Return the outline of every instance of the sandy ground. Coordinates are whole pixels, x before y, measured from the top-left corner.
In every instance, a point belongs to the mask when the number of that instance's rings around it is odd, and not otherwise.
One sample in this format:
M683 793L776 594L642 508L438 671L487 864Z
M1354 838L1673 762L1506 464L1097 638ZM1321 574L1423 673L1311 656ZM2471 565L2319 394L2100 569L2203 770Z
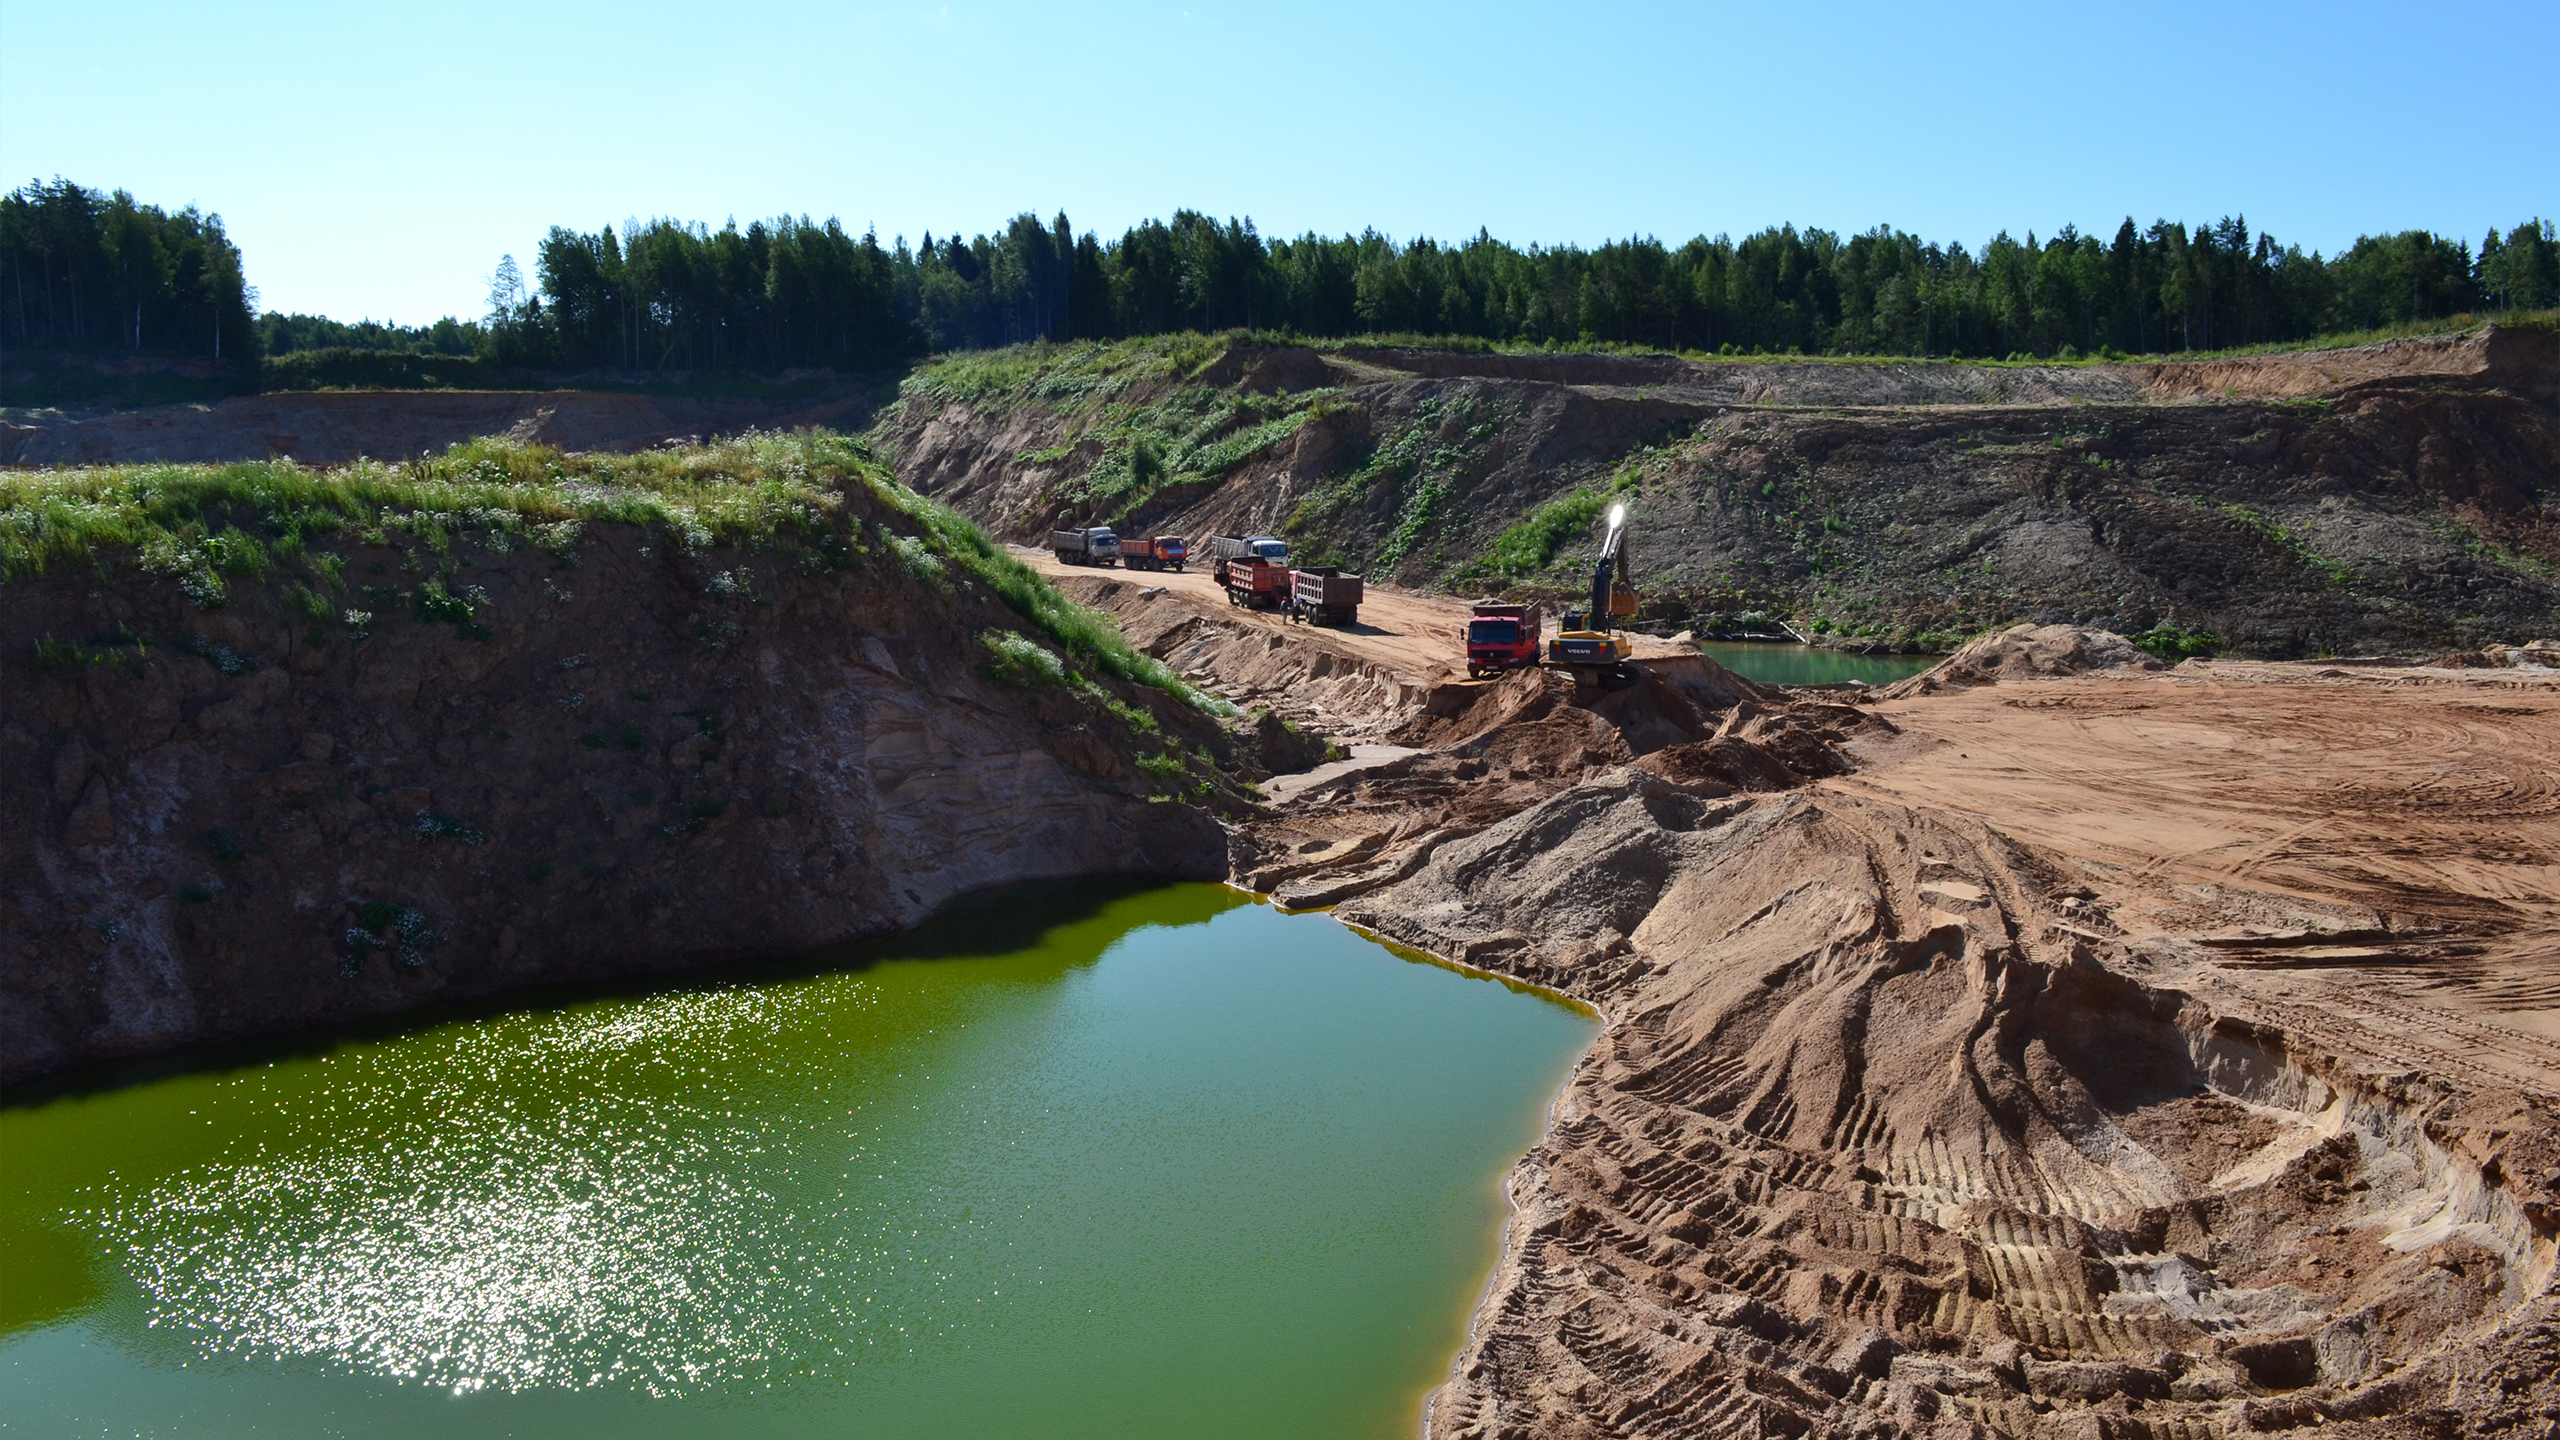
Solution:
M2077 869L2108 896L2117 928L2193 935L2219 963L2293 999L2357 1013L2401 1042L2462 1052L2439 1062L2493 1065L2510 1078L2560 1090L2560 680L2499 671L2353 670L2313 665L2189 664L2167 675L2111 674L1985 688L1876 706L1901 734L1851 747L1860 769L1826 786L1903 803L1969 811ZM2255 905L2264 913L2230 926L2232 913Z
M2194 663L2164 673L2112 636L2061 630L1998 644L1872 705L1739 683L1702 660L1656 661L1638 688L1594 697L1551 675L1452 680L1458 604L1390 595L1355 635L1317 634L1230 609L1198 575L1073 583L1122 619L1134 641L1206 683L1393 745L1266 790L1277 802L1233 841L1237 882L1461 963L1557 988L1595 1006L1608 1025L1558 1097L1547 1134L1513 1173L1503 1258L1425 1427L1432 1437L1929 1435L2204 1440L2308 1427L2394 1438L2560 1434L2560 860L2560 675L2504 671Z
M1462 671L1464 662L1463 633L1470 612L1466 602L1374 584L1368 586L1356 625L1322 627L1324 637L1346 652L1422 679L1442 671ZM1304 631L1276 612L1228 606L1206 563L1180 572L1151 572L1064 565L1050 552L1014 545L1011 552L1055 580L1116 578L1144 588L1158 587L1204 607L1214 607L1247 624L1277 631Z
M1464 632L1472 610L1469 601L1370 583L1356 625L1321 627L1322 637L1346 652L1418 680L1462 678L1465 664ZM1294 624L1276 612L1229 606L1206 564L1178 572L1151 572L1064 565L1049 551L1011 545L1011 552L1054 580L1119 579L1143 588L1158 587L1202 607L1225 612L1244 623L1283 632L1302 632L1313 627ZM1678 652L1669 642L1638 635L1635 653L1640 660Z

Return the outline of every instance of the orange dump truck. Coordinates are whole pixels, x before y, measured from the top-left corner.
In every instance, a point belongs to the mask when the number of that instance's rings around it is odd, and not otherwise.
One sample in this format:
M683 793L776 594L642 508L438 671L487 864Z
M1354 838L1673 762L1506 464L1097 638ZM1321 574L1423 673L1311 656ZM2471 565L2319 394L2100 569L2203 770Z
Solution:
M1187 543L1181 536L1160 535L1122 542L1121 562L1127 568L1154 571L1172 570L1179 573L1184 570L1188 555Z

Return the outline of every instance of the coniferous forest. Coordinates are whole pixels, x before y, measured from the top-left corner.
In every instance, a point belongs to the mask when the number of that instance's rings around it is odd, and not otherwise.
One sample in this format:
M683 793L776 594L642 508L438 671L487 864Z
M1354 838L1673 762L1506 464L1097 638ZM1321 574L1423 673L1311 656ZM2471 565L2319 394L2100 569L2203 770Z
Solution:
M927 351L1234 328L1317 337L1390 335L1535 345L1617 345L1702 353L2072 358L2225 349L2481 313L2560 305L2560 248L2546 219L2486 230L2480 243L2418 230L2364 237L2334 257L2304 252L2233 217L2206 224L2123 221L2113 233L1998 234L1975 250L1882 226L1850 236L1783 225L1746 236L1521 247L1483 233L1457 244L1365 234L1264 239L1251 222L1180 211L1109 240L1025 213L992 234L880 238L800 217L714 227L665 219L586 232L555 227L538 244L530 277L508 256L498 266L484 317L413 328L258 314L219 217L163 210L57 179L0 196L0 346L221 356L339 347L448 355L469 351L498 366L553 370L769 372L797 367L867 368Z
M110 194L59 180L29 184L0 198L0 346L234 358L255 357L260 349L240 251L226 237L220 219L188 208L172 214L119 190Z

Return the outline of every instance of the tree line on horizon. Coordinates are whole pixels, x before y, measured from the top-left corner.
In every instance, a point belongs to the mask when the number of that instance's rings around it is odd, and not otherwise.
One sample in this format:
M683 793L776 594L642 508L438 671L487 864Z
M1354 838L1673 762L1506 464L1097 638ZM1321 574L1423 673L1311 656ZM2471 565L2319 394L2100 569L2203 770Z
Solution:
M241 252L229 239L219 218L189 206L174 213L138 202L127 191L101 192L60 179L29 184L0 197L0 347L127 352L229 359L254 358L262 350L254 319L255 292L245 283Z
M1853 235L1781 225L1746 236L1521 248L1483 233L1458 244L1364 234L1265 240L1251 222L1180 211L1107 240L1025 212L997 233L893 240L791 217L721 227L664 219L584 232L555 226L538 245L531 279L505 257L481 319L407 327L259 314L218 216L164 211L56 179L0 198L0 345L198 355L276 353L333 347L460 355L511 368L691 372L873 367L923 353L1029 342L1239 329L1317 337L1398 334L1538 345L1618 344L1687 352L2062 358L2220 349L2560 303L2560 246L2547 219L2487 232L2480 246L2420 229L2363 238L2333 258L2280 243L2234 216L2209 225L2125 220L2109 239L2065 226L2049 237L1996 235L1977 252L1883 226Z

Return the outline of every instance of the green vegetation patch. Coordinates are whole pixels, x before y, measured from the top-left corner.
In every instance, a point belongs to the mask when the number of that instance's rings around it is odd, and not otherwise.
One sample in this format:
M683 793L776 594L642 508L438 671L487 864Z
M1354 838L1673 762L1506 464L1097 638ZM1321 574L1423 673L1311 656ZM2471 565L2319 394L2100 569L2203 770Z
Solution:
M919 367L901 385L901 399L920 398L935 403L1020 405L1032 401L1070 412L1083 411L1142 382L1167 383L1189 378L1225 353L1230 338L1184 332L1113 341L1060 342L1042 341L996 349L960 351Z
M930 406L955 403L1010 409L1047 409L1069 418L1064 439L1016 454L1019 465L1053 465L1090 453L1093 463L1058 486L1056 497L1100 522L1120 524L1168 491L1214 485L1242 466L1290 440L1304 423L1327 412L1335 390L1319 386L1283 395L1250 394L1216 373L1244 338L1183 334L1112 342L1038 343L957 354L922 367L902 386L902 398Z
M2217 655L2225 646L2215 634L2200 630L2188 630L2173 621L2162 620L2143 633L2128 637L2135 645L2162 660L2173 664L2188 658Z
M501 554L523 544L573 564L589 525L635 525L691 554L721 546L791 552L806 572L853 568L876 549L845 512L848 494L892 522L876 529L898 565L938 592L981 585L1080 666L1126 681L1162 689L1213 715L1232 709L1192 688L1159 661L1133 650L1110 619L1073 603L955 512L902 487L860 441L828 432L763 433L630 455L579 454L488 438L405 463L367 461L323 471L282 459L217 465L139 465L0 473L0 584L29 580L60 564L85 564L110 577L118 560L173 579L200 609L227 604L233 583L286 582L288 605L316 616L334 608L321 597L345 590L343 556L309 548L316 540L400 547L450 573L451 552L466 541ZM368 609L338 612L358 632L393 605L479 638L486 595L433 574L412 589L366 586ZM255 662L189 636L179 644L233 675ZM56 669L89 665L93 650L57 641L43 656Z
M223 604L231 580L257 580L298 559L316 536L383 544L400 535L441 556L466 533L499 542L493 549L526 543L569 559L585 523L621 523L664 530L689 550L721 543L763 548L785 534L833 530L848 481L886 481L859 443L834 435L751 434L708 444L629 455L567 455L548 447L478 439L408 463L365 461L324 471L283 459L214 465L138 465L26 471L0 475L0 584L41 574L52 564L131 553L147 572L172 576L201 608ZM324 586L339 585L337 557L322 557L309 567ZM455 596L428 605L444 620Z
M988 590L1057 646L1066 657L1118 679L1163 690L1208 714L1230 715L1234 707L1192 688L1164 663L1132 648L1113 620L1068 599L1043 577L996 545L973 523L950 508L907 489L874 466L864 472L882 499L919 526L918 540L938 566L945 566Z
M988 630L978 637L989 658L983 670L992 681L1012 688L1031 689L1044 685L1065 686L1068 682L1068 672L1063 660L1053 651L1014 631Z
M1491 552L1491 563L1502 575L1521 580L1547 569L1559 548L1567 540L1583 534L1599 516L1610 497L1597 490L1582 488L1540 506L1497 538Z
M1515 417L1470 396L1424 399L1407 422L1378 444L1344 477L1314 492L1296 506L1283 525L1283 534L1303 539L1340 526L1344 518L1357 510L1373 513L1391 502L1395 522L1366 566L1376 575L1394 573L1441 516L1441 505L1457 487L1481 474L1485 455L1503 425ZM1307 557L1314 563L1334 563L1345 558L1328 551Z

